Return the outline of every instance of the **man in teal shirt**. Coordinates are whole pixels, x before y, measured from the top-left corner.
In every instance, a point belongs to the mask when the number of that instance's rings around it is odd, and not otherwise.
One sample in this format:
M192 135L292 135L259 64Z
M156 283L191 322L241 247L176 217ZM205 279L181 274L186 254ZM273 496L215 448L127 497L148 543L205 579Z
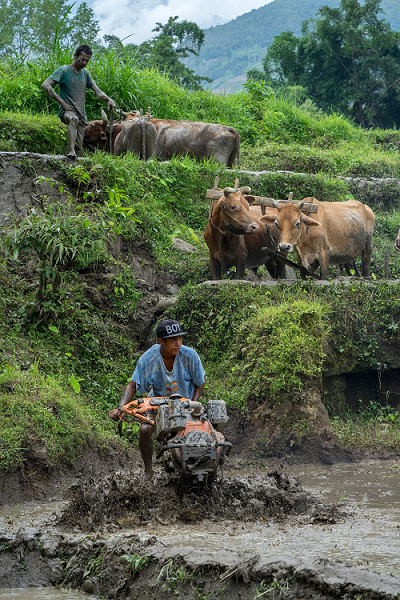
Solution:
M87 123L85 107L85 97L86 89L92 89L96 96L107 103L109 110L115 109L115 104L95 83L86 67L92 55L92 51L89 45L83 44L75 51L72 64L59 67L54 73L43 82L42 87L46 92L60 104L59 115L62 122L68 125L68 158L76 159L76 150L81 151L83 143L84 134ZM56 84L59 84L59 96L53 88Z

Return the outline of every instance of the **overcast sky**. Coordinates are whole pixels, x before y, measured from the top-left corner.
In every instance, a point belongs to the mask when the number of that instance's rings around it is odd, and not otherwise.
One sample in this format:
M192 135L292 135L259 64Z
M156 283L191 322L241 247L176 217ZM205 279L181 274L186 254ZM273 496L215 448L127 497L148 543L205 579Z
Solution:
M114 34L121 38L129 37L125 42L139 43L154 36L152 32L156 22L166 23L169 17L177 15L180 20L195 21L202 29L232 20L240 15L267 4L273 0L138 0L119 0L115 3L108 0L92 0L91 5L102 29L101 34Z

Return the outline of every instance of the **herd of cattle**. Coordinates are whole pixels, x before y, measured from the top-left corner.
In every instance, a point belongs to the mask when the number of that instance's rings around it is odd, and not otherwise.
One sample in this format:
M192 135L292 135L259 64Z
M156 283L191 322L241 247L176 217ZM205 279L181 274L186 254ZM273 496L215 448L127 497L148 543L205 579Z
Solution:
M187 155L198 160L211 159L231 167L239 157L240 137L238 133L234 128L218 124L160 119L153 118L150 114L142 117L138 110L122 114L125 120L109 123L106 113L102 110L102 119L89 122L85 130L84 141L87 146L94 148L107 149L117 156L129 151L145 160L156 156L161 160L169 160L175 155Z
M245 187L239 189L225 188L221 197L215 204L207 224L204 235L210 254L210 264L214 279L220 279L222 270L235 266L237 278L243 278L246 268L256 269L264 264L273 278L284 277L284 266L278 258L296 250L298 257L300 273L303 278L320 268L320 279L327 279L329 265L335 265L341 269L345 267L348 273L353 266L355 259L360 256L362 260L362 276L369 277L372 251L372 241L375 219L373 212L369 207L357 201L337 202L320 202L313 199L318 207L317 220L302 212L303 205L312 199L306 197L303 201L283 204L275 202L273 208L268 208L263 216L260 206L251 206L256 198L249 194L251 188Z
M336 265L339 273L345 268L347 273L359 274L354 259L361 257L363 277L369 277L375 217L371 209L359 201L335 202L322 202L312 199L318 206L317 218L312 218L302 210L309 197L300 202L281 204L277 202L263 213L260 206L252 206L255 200L249 187L225 188L222 195L214 205L206 226L204 237L210 253L210 262L213 278L221 279L222 271L234 266L237 278L244 278L246 267L255 270L263 264L274 279L285 277L285 257L295 250L298 256L298 264L302 278L320 269L320 279L327 279L329 265ZM231 167L239 157L240 136L234 128L222 125L199 122L166 120L153 118L149 113L144 118L137 110L122 114L125 120L110 123L103 110L102 119L90 122L85 129L85 142L87 146L112 151L116 156L129 151L145 160L152 157L168 160L175 155L186 155L198 159L212 159ZM400 229L395 242L395 248L400 252Z

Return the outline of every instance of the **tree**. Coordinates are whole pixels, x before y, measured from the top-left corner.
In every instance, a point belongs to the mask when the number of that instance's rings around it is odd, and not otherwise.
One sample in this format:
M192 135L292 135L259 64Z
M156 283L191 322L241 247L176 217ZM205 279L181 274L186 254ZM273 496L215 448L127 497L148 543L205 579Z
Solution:
M79 6L74 16L73 11L75 3L70 4L65 0L0 0L0 56L14 56L23 61L32 56L42 56L52 51L58 46L75 47L82 43L95 44L100 27L94 16L93 10L83 1Z
M319 18L303 23L303 37L296 37L290 32L285 32L275 38L264 60L264 70L273 81L287 85L300 85L307 89L308 94L321 108L328 109L333 108L351 116L364 127L371 126L387 127L400 124L400 33L392 32L389 24L378 16L381 11L380 0L367 0L362 4L357 0L342 0L339 8L322 7L319 11Z
M201 88L201 81L211 81L209 78L195 75L194 71L185 66L181 61L192 54L197 56L204 41L204 32L194 22L184 21L178 22L178 16L168 18L167 24L157 23L154 31L158 33L155 37L148 41L146 41L134 48L137 52L138 61L144 66L153 66L165 72L183 86L195 89Z

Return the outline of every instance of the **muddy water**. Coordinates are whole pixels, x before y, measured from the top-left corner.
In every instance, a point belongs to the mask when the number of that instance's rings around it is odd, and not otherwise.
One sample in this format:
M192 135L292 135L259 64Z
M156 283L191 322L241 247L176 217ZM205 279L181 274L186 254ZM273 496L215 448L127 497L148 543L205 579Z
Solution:
M0 589L0 600L91 600L95 598L82 592L78 592L74 590L39 589Z
M292 518L283 524L260 521L256 523L244 523L232 521L204 521L195 525L176 524L171 526L162 526L159 522L142 530L143 535L154 534L166 544L177 546L192 546L212 550L227 548L234 550L257 550L260 554L276 557L285 553L297 557L323 557L333 560L341 560L347 563L400 577L400 462L366 462L353 465L343 464L332 466L290 467L290 474L298 477L302 485L326 502L338 503L349 515L338 523L314 522L308 517Z

